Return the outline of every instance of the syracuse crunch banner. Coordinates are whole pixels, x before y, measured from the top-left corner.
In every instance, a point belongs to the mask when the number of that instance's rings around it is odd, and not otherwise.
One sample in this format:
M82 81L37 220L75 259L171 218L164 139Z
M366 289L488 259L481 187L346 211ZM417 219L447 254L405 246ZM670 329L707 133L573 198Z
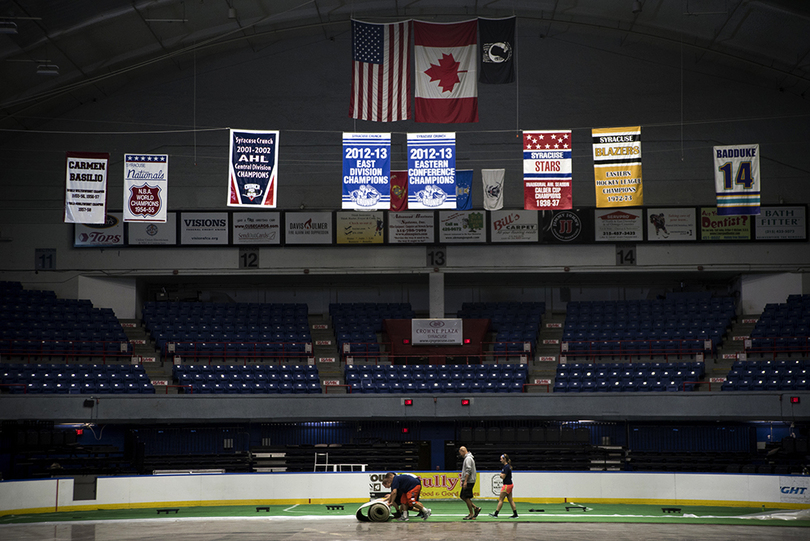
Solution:
M343 180L342 209L347 210L388 210L390 206L390 149L391 133L343 133Z
M256 208L276 208L278 149L279 131L234 130L230 129L229 173L228 206Z
M596 197L596 204L598 208L610 207L643 206L643 194L642 190L640 126L630 127L592 129L594 166Z
M455 176L455 133L421 133L407 135L408 149L408 206L409 210L430 209L456 209L457 192Z
M572 208L572 154L571 131L523 131L524 192L524 210L568 209Z
M713 147L715 171L715 180L718 215L760 215L760 185L759 144L743 145L717 146Z
M124 154L124 195L123 218L124 222L166 222L167 210L168 155L132 154Z
M106 196L107 176L109 153L71 152L66 152L66 183L64 223L91 224L106 224Z

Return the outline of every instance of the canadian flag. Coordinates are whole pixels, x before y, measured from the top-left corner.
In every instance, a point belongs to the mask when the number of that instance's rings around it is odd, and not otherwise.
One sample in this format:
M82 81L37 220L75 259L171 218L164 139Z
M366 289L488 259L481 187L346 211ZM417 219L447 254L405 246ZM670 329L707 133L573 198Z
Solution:
M477 75L477 20L446 24L440 23L414 22L414 54L416 69L415 122L446 123L457 123L478 122Z

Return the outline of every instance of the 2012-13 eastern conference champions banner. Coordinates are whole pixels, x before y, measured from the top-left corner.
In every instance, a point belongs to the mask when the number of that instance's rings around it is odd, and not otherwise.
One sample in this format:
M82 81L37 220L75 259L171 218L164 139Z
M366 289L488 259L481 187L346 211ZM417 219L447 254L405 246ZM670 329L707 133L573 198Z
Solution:
M258 209L275 208L277 204L278 153L279 131L236 130L231 128L230 133L228 206L243 207Z
M455 146L455 133L411 133L407 134L408 154L408 209L415 210L456 209L457 196Z
M391 133L343 133L343 144L342 209L347 210L388 210L390 206L390 155Z
M124 193L123 222L155 222L166 223L167 217L168 155L138 154L124 154Z
M759 150L759 144L745 144L741 145L717 146L713 147L715 174L715 181L718 215L760 215L760 192L761 188Z
M592 130L596 204L598 208L612 207L643 206L643 199L641 165L641 126L633 127L604 128Z

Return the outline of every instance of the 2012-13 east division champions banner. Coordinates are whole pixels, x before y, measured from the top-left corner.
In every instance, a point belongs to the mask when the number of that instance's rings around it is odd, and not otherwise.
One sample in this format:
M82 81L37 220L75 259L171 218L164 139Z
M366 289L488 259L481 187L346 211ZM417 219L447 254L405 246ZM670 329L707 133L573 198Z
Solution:
M123 222L154 222L165 223L167 218L168 155L136 154L124 154L124 195Z
M342 210L388 210L390 206L390 153L391 133L343 133L343 143Z
M236 130L231 128L230 133L228 206L256 208L275 208L277 204L278 153L279 131Z
M641 165L641 126L592 129L596 203L597 208L614 207L639 206L643 205L643 199Z

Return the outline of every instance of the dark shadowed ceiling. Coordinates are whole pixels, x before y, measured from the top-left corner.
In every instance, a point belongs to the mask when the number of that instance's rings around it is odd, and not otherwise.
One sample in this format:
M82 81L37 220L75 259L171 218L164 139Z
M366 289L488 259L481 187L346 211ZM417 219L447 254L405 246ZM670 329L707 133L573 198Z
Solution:
M810 2L803 0L105 0L93 2L70 0L13 0L0 2L0 128L26 129L88 100L101 99L151 70L183 70L204 56L238 48L256 51L300 36L328 40L348 32L351 17L380 22L411 18L450 22L476 16L519 16L519 26L549 36L570 31L601 33L611 39L641 41L683 48L697 62L701 57L730 64L767 79L781 90L803 96L810 86ZM44 75L37 71L59 72Z

